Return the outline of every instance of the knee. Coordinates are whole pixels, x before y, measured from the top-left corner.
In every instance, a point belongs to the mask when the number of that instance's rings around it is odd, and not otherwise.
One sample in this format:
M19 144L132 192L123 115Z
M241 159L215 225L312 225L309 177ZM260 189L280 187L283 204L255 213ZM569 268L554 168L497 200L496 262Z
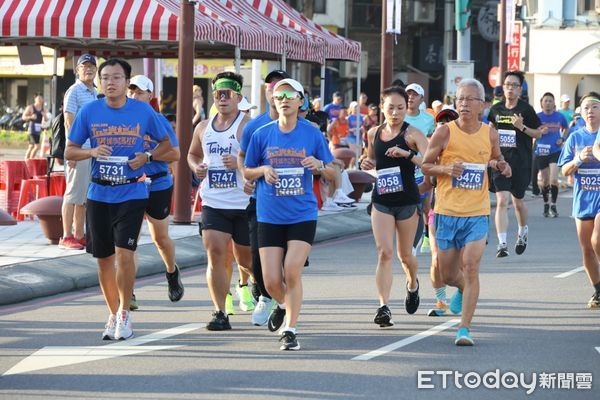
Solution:
M506 209L508 206L508 199L505 197L507 196L498 196L497 199L497 207L500 208Z
M377 251L378 249L378 257L381 262L388 262L392 260L393 256L393 250L390 248L386 247L378 246Z
M273 296L277 296L281 294L281 282L269 276L263 276L265 288L266 288L267 292Z
M465 279L470 281L478 279L479 273L479 267L478 263L472 262L466 262L463 266L463 275Z

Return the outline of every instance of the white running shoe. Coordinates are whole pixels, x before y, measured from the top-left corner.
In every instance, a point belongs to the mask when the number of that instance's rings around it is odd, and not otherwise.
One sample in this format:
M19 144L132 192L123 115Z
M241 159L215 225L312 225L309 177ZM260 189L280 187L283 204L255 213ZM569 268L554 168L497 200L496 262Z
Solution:
M112 314L109 317L105 326L105 329L102 335L102 340L114 340L115 338L116 322L116 315Z
M261 326L266 325L267 322L274 303L273 300L263 296L259 296L259 300L252 314L251 320L253 325L257 326Z
M132 323L131 319L130 312L126 310L122 310L117 314L117 318L116 324L115 333L114 337L118 340L125 340L133 337Z
M346 194L345 195L341 189L337 189L334 195L333 201L337 204L351 204L355 203L355 199L349 198Z
M342 211L344 210L344 208L337 205L331 198L327 198L323 204L322 208L320 209L323 211L329 211L333 212Z

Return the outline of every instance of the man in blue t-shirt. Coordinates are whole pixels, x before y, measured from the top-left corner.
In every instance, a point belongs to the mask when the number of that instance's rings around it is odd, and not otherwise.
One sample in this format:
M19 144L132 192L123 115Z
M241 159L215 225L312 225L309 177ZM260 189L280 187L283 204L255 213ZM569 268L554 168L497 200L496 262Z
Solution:
M135 278L134 255L148 197L148 187L145 181L144 167L155 156L158 160L173 148L164 127L158 119L155 111L147 104L126 97L132 68L126 61L119 59L109 59L100 65L98 72L105 97L87 104L78 113L70 131L65 152L65 159L78 161L92 158L92 180L87 193L86 218L88 222L87 249L98 261L100 285L110 314L102 336L103 340L126 339L134 336L129 309ZM144 153L144 138L146 134L159 143L154 150ZM81 148L86 140L90 140L91 148ZM118 266L115 272L115 260Z
M173 147L170 151L159 159L153 158L146 166L146 175L151 181L149 198L145 211L152 239L165 265L169 299L173 302L177 302L183 297L184 291L178 268L175 261L175 244L169 236L169 218L173 188L173 178L169 168L169 163L178 161L180 156L178 140L170 123L162 114L156 114L168 134ZM137 75L131 78L127 97L149 104L153 97L153 82L144 75ZM144 135L144 150L149 152L155 149L158 144L149 135ZM134 295L129 309L137 309L137 302Z
M337 91L332 94L332 102L324 106L323 111L327 113L330 122L338 118L339 113L343 107L343 100L342 96L340 92Z

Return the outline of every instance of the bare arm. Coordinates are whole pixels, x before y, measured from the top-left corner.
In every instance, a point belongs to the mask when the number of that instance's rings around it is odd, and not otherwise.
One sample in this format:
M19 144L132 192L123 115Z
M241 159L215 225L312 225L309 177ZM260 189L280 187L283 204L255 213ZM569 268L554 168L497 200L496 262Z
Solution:
M378 127L373 127L368 131L367 138L368 141L367 154L366 158L362 161L361 165L361 169L366 170L374 169L376 166L374 146L374 140Z
M439 156L446 147L448 143L450 134L449 128L444 125L437 128L431 138L423 159L422 169L424 174L436 176L445 175L452 175L452 166L438 165L437 164Z
M501 174L507 177L511 177L512 173L510 165L505 161L500 149L498 132L494 128L490 128L490 141L492 150L489 165L492 168L497 170L501 172Z
M193 103L193 108L195 113L193 119L193 124L195 124L200 121L201 117L202 107L202 101L200 100L194 100Z
M574 158L569 162L563 165L561 169L564 176L571 175L577 171L584 163L589 162L594 160L595 154L594 152L599 145L595 145L593 146L587 146L583 148L580 152L575 154ZM600 152L596 151L598 155L600 155Z
M193 172L197 175L199 179L203 179L206 175L207 171L207 166L203 162L204 155L202 148L202 137L207 125L207 121L203 121L197 125L194 131L187 158L188 165Z
M422 165L423 157L427 149L428 143L427 139L421 131L415 128L409 127L407 134L407 143L411 149L417 149L417 152L422 155L414 155L411 159L412 162L419 167L423 166ZM401 158L406 158L410 157L411 153L410 151L402 149L396 146L389 149L385 154L390 157Z
M75 116L73 113L65 111L63 114L64 114L64 120L65 132L68 137L68 135L71 129L72 125L74 121Z
M511 116L512 123L514 127L520 130L529 136L536 139L540 137L547 132L547 127L543 126L543 125L536 129L531 128L526 126L523 121L523 118L521 114L516 114Z
M109 156L112 154L112 150L109 146L101 145L95 148L82 149L80 144L77 144L67 139L67 143L65 151L65 159L70 160L78 161L87 159L92 158L96 158L100 156Z
M35 119L35 115L33 113L33 107L31 106L27 106L22 115L22 119L25 121L29 121Z

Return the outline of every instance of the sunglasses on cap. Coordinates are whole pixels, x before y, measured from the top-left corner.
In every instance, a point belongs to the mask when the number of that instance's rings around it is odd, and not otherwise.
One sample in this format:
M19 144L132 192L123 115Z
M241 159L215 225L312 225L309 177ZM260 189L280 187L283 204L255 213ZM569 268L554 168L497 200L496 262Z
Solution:
M273 98L279 101L286 99L291 100L296 99L301 97L301 96L298 92L294 91L286 90L281 90L273 93Z
M213 95L215 99L222 99L227 100L232 98L236 95L240 95L239 94L233 90L229 89L221 89L213 92Z

